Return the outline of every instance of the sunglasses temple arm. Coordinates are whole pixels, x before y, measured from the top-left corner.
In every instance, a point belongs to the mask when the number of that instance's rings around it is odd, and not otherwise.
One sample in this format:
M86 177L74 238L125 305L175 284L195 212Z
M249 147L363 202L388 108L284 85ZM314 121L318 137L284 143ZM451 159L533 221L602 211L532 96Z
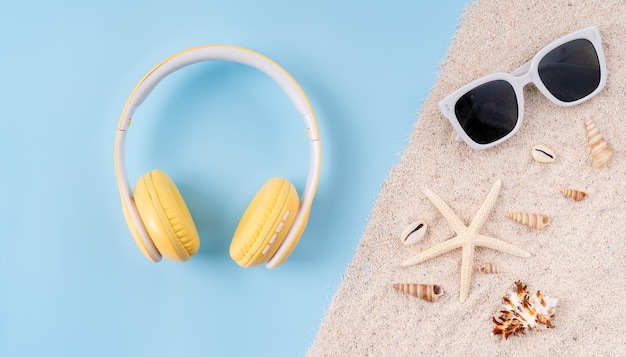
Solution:
M516 76L517 77L526 74L530 69L532 60L531 60L522 65L510 73L512 76Z

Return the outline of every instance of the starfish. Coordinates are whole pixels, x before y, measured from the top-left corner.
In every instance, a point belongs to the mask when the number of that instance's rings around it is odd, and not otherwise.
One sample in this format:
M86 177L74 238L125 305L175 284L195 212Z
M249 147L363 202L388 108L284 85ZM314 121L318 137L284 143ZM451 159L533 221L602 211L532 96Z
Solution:
M480 230L486 221L497 199L501 186L501 182L498 178L469 226L465 225L462 221L444 201L431 190L425 187L421 190L441 213L456 233L455 236L410 258L401 264L405 267L421 263L458 248L462 248L461 280L460 287L460 302L464 302L468 297L471 281L473 266L474 251L477 246L485 247L516 256L525 258L530 257L530 253L513 245L498 239L480 234Z

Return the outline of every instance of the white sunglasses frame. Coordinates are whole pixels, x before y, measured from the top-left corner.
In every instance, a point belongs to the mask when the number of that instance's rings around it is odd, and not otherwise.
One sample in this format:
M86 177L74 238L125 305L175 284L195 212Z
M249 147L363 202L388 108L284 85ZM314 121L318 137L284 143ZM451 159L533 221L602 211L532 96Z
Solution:
M596 95L605 87L608 73L606 66L605 57L602 49L600 32L595 25L587 28L571 33L552 42L543 48L529 61L510 73L496 73L479 78L460 88L439 102L440 111L451 123L457 133L456 140L463 141L472 148L479 150L490 148L504 142L515 134L520 128L523 121L524 103L523 88L528 84L533 83L545 97L555 104L564 107L574 106L588 100ZM486 144L480 144L471 139L461 126L456 117L454 109L458 100L469 91L483 84L500 79L511 84L514 90L518 104L518 116L516 124L512 131L505 136L493 142ZM597 87L592 93L578 100L570 102L563 102L550 93L541 80L538 73L538 66L541 59L548 53L563 44L578 39L585 39L591 42L597 54L600 65L600 82Z

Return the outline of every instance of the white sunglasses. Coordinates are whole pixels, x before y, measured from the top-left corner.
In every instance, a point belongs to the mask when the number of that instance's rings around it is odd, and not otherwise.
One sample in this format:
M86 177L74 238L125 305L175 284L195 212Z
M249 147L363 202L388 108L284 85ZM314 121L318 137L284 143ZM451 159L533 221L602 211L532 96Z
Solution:
M463 140L474 149L484 149L492 147L508 139L516 133L521 126L524 106L523 97L523 87L532 82L551 102L564 107L576 105L590 99L603 89L606 83L607 71L599 30L594 26L567 35L551 43L539 51L531 60L509 74L505 73L495 73L476 80L455 91L439 103L439 108L457 132L457 141Z

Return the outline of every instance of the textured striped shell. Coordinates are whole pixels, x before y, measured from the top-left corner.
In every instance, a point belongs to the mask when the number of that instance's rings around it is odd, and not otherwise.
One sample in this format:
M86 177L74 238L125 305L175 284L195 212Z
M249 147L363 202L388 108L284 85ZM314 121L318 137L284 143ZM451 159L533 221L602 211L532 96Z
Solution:
M551 222L549 216L541 214L518 213L506 212L506 217L513 220L532 228L539 230L545 229L543 228Z
M608 144L596 126L594 121L590 118L585 120L587 132L587 137L590 147L590 152L592 157L593 167L600 168L604 167L607 162L611 160L613 154L613 150L608 146Z
M576 201L580 201L586 198L587 197L587 193L580 191L572 189L559 188L560 192L565 196L570 198Z
M438 285L428 284L411 284L406 283L402 284L393 284L393 288L396 290L415 297L431 302L435 301L444 294L444 290Z

